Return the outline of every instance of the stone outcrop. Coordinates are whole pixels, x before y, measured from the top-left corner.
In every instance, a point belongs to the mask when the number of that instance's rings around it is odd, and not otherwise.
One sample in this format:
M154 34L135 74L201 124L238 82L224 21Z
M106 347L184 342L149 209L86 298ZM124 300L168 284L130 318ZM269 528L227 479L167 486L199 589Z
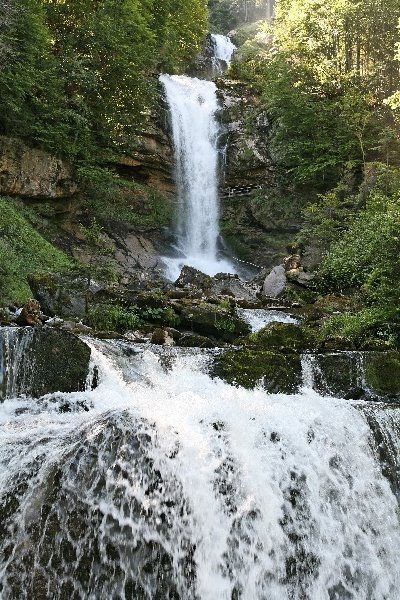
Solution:
M66 198L75 194L78 190L76 179L72 167L65 161L43 150L28 147L25 143L18 139L0 136L0 195L16 195L29 198L48 199Z
M113 165L122 177L132 178L136 181L147 185L161 192L174 193L175 185L173 178L173 152L171 142L168 133L169 129L167 109L161 101L148 121L147 128L137 134L135 142L135 149L128 154L122 155L113 161ZM160 89L161 98L164 92Z

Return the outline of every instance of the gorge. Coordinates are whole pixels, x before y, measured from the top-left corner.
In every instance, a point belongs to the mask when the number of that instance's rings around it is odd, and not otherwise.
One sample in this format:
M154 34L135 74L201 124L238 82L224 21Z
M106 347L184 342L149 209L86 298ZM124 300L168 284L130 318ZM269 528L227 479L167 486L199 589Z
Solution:
M400 96L398 33L399 1L218 0L72 1L8 0L0 5L0 599L11 600L394 600L400 599L400 315L399 229L400 223Z

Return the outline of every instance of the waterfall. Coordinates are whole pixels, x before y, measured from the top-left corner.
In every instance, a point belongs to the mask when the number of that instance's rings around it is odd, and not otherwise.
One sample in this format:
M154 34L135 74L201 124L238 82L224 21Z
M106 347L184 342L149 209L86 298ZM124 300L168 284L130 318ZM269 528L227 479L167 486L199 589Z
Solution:
M228 36L217 34L212 34L211 36L214 46L215 59L225 62L225 66L229 66L232 58L233 53L236 47Z
M186 76L161 75L160 80L164 87L171 118L175 159L175 174L178 197L178 209L176 231L178 257L164 259L167 266L167 275L171 280L176 279L183 265L190 265L210 275L215 275L218 271L233 272L233 267L228 261L220 258L218 251L219 223L218 190L218 143L219 127L216 117L218 105L215 83ZM229 48L224 36L214 36L216 56L228 64L232 52Z
M351 402L336 398L326 398L305 387L299 395L269 395L260 388L252 391L230 386L207 375L212 352L132 346L125 341L93 341L92 356L99 369L99 387L79 393L49 395L36 402L28 397L9 399L0 405L0 503L1 509L0 548L1 595L5 598L121 598L139 600L170 598L186 600L281 600L285 599L328 600L388 600L400 597L400 573L398 567L400 536L398 505L399 408Z

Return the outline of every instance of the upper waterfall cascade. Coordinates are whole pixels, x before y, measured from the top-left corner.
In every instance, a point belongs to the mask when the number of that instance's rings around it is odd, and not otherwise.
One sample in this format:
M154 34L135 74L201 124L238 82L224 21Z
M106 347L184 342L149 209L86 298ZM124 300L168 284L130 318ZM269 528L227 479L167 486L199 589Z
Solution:
M215 58L224 62L228 66L229 66L234 52L236 47L228 36L217 34L212 34L211 37L214 44L214 48Z
M219 158L218 147L219 125L216 118L218 107L216 85L212 82L186 76L172 76L163 74L159 78L164 87L170 113L175 157L175 174L178 197L178 207L176 225L176 247L177 257L164 259L167 266L167 276L171 279L176 279L183 265L190 265L210 275L215 275L218 271L235 272L232 264L220 257L218 251L219 223L218 186L218 166ZM215 56L228 63L233 50L229 48L227 40L224 36L215 36Z

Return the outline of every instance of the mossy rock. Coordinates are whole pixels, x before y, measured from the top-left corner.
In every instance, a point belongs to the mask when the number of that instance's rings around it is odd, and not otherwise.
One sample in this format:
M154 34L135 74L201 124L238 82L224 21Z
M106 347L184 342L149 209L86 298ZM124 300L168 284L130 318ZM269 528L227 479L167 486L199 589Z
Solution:
M213 365L212 376L218 377L231 384L244 387L252 390L261 380L265 389L270 393L295 393L301 385L302 377L301 356L295 353L285 354L262 350L244 348L226 352L217 357Z
M315 333L311 330L305 327L289 323L271 323L259 331L248 336L247 343L259 349L278 349L284 352L289 352L312 349L316 347Z
M211 304L204 303L197 305L185 306L181 306L180 313L180 325L204 336L213 338L224 341L231 342L241 336L245 336L249 333L250 329L249 325L242 319L236 316L234 312Z
M213 348L217 345L209 338L198 334L192 333L194 334L185 334L178 340L177 345L181 347L190 348Z
M0 363L0 398L10 397L25 394L38 398L46 394L58 392L73 392L85 390L91 353L90 348L76 336L66 331L46 327L34 328L10 328L0 329L0 355L3 359Z
M380 396L400 397L400 352L389 352L387 353L369 353L365 355L364 364L364 370L365 382L368 388L371 392Z

